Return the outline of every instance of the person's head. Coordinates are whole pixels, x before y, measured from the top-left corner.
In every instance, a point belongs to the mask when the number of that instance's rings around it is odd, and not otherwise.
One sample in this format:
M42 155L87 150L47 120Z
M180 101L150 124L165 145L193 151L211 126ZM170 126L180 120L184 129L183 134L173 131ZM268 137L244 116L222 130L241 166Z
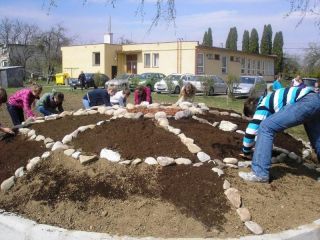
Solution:
M4 103L8 102L7 101L7 93L5 89L1 87L0 88L0 106Z
M53 95L53 99L55 103L60 104L64 101L64 94L60 92L55 92Z
M108 94L111 96L112 96L117 92L117 88L113 85L109 85L107 89Z
M139 96L143 96L141 95L145 94L145 87L141 85L140 85L138 86L137 86L136 90Z
M301 76L300 75L296 75L295 80L299 82L303 81L302 80Z
M130 93L130 89L126 88L122 90L122 93L126 99L130 96L131 92Z
M256 110L257 106L259 102L259 98L253 97L251 97L247 99L244 104L243 113L246 117L248 117L252 118Z
M37 83L33 83L31 87L32 92L35 97L39 97L42 91L42 87L41 85Z
M195 95L196 91L196 90L195 86L190 83L187 83L182 89L180 95L181 96L189 97L193 97Z

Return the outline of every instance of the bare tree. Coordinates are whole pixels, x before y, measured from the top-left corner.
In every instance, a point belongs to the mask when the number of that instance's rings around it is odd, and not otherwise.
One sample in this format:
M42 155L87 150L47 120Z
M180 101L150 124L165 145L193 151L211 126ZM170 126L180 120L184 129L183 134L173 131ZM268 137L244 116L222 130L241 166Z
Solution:
M320 75L320 45L315 43L310 43L305 55L304 62L304 70L307 74L312 75L319 77Z
M298 27L303 21L308 14L314 16L315 20L315 24L319 27L320 30L320 1L318 0L290 0L290 9L288 14L286 15L288 16L296 12L300 13L301 15L301 17L297 24Z

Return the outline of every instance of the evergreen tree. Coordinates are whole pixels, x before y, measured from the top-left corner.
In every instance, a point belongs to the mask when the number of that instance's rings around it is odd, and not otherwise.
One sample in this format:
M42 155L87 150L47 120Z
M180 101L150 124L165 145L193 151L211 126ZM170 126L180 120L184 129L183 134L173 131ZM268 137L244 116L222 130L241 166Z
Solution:
M208 28L207 37L207 42L209 47L212 47L213 45L212 31L210 27Z
M202 45L205 46L207 46L208 42L208 35L207 31L204 33Z
M267 33L268 45L268 54L272 54L272 38L273 34L271 25L269 23L267 26L267 31L268 35Z
M238 36L236 27L233 27L232 29L231 27L226 41L226 48L233 50L237 50L237 44Z
M257 30L254 28L253 28L250 35L249 46L249 52L252 53L259 54L259 39Z
M268 25L264 25L264 28L262 37L261 42L261 46L260 53L266 55L270 55L272 52L272 28L270 24Z
M249 43L250 41L249 37L250 39L249 35L249 31L247 30L245 30L243 34L242 45L242 51L245 52L249 52L249 45L250 47Z
M284 45L283 39L283 35L281 31L276 33L274 38L273 45L272 54L276 55L277 57L275 61L275 74L279 74L283 69L283 43Z

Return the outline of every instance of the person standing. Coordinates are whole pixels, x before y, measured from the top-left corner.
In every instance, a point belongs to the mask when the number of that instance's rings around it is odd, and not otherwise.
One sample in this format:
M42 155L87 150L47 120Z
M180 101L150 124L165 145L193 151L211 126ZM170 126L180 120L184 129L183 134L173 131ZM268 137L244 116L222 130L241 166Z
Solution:
M78 80L80 84L81 89L82 91L84 87L85 89L85 82L86 78L84 73L83 72L82 70L79 76L78 75Z

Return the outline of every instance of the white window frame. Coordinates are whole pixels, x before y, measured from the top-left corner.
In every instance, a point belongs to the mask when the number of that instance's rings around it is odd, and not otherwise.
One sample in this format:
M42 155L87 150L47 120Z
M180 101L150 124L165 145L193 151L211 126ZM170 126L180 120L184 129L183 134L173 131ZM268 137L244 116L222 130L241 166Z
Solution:
M149 53L144 53L144 68L150 68L151 66L151 54ZM148 63L147 61L148 59Z
M227 74L228 72L228 60L227 56L222 56L221 59L221 73L223 74ZM224 59L225 61L225 67L224 64Z
M196 66L196 74L204 74L204 54L202 53L197 53ZM199 60L201 58L202 65L200 62L199 64Z
M101 53L99 52L93 52L92 55L92 65L95 66L100 66L101 62ZM96 62L96 55L99 54L99 63Z
M159 66L159 53L153 53L153 60L152 65L154 68L158 68Z

